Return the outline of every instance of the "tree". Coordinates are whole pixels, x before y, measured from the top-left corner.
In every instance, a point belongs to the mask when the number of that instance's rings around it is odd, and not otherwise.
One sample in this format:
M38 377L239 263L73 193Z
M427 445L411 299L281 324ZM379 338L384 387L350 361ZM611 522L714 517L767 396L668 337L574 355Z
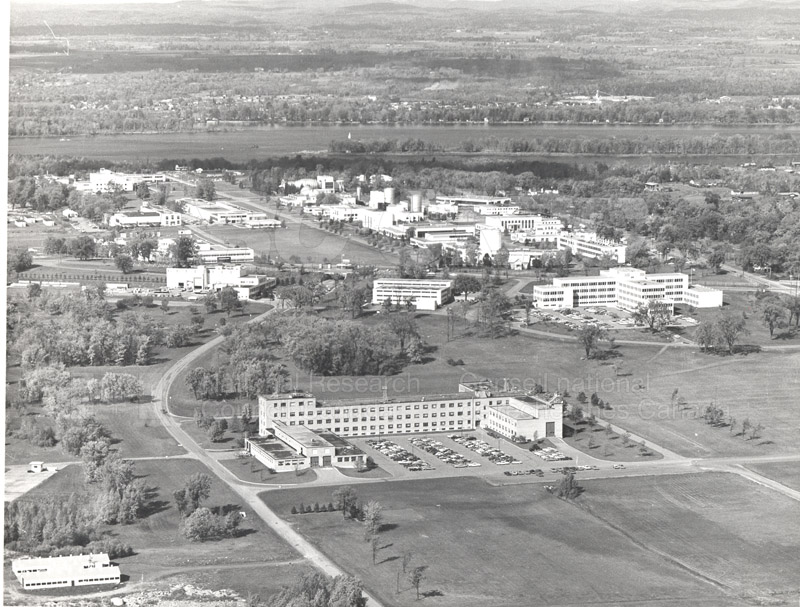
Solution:
M216 298L220 309L226 312L229 317L232 311L241 309L242 303L239 299L237 292L233 287L229 286L217 291Z
M383 520L383 508L379 501L370 500L364 508L365 541L368 541L377 535Z
M194 239L190 236L180 236L176 242L170 246L170 256L175 260L177 267L183 268L191 266L197 253L197 246Z
M776 327L780 327L785 319L785 310L778 301L768 301L762 309L762 316L765 323L768 326L771 339L774 335L774 330Z
M738 339L743 335L748 333L744 318L729 312L718 316L715 323L716 328L722 342L726 344L729 353L732 353Z
M203 473L194 473L189 479L183 488L175 491L173 495L181 515L188 516L199 508L201 502L210 496L211 488L211 477Z
M583 489L576 482L574 473L569 473L564 475L556 491L557 496L564 499L573 499L582 493Z
M719 338L716 325L710 322L703 322L698 325L694 337L703 352L714 346L717 342Z
M23 272L33 267L33 258L30 252L26 250L9 251L8 260L8 270L9 274L12 272Z
M84 235L70 241L69 248L70 254L81 260L87 260L96 256L96 244L94 239L87 235Z
M589 324L582 327L579 331L579 338L585 350L586 358L593 358L594 355L598 347L599 342L607 337L607 332L602 328L596 325Z
M209 438L212 443L220 442L224 439L225 432L219 420L216 420L208 427L207 432Z
M333 493L332 496L336 508L342 511L343 518L348 518L351 514L353 509L357 502L357 495L353 488L349 486L345 486L336 489Z
M453 281L453 294L456 295L464 294L464 298L466 299L468 294L480 291L481 289L481 284L480 280L473 276L464 274L458 274Z
M160 306L161 309L164 314L167 314L169 310L170 306L169 301L168 299L162 299Z
M409 581L416 591L416 599L419 600L419 589L422 582L425 578L425 573L428 566L419 566L412 568L408 575Z
M134 267L134 261L132 257L128 255L124 254L119 254L114 257L114 262L116 267L124 274L128 274L132 272Z
M639 304L632 314L632 317L637 324L642 324L648 326L651 331L661 331L669 321L671 309L671 304L655 300L649 300Z
M104 373L99 385L101 401L110 402L116 402L128 400L134 400L143 394L143 386L140 380L131 374L111 373Z
M83 463L86 482L93 483L99 480L100 476L100 470L110 453L110 442L107 438L103 437L100 439L84 443L80 450L81 458Z
M184 535L191 541L200 542L212 539L217 539L224 536L224 528L221 523L219 516L212 513L210 509L203 507L195 509L184 521L183 526Z
M195 190L195 197L210 201L216 197L216 190L214 182L210 179L204 178L197 182Z
M418 327L416 321L407 313L388 315L388 325L390 330L398 337L400 352L404 354L407 341L419 336Z

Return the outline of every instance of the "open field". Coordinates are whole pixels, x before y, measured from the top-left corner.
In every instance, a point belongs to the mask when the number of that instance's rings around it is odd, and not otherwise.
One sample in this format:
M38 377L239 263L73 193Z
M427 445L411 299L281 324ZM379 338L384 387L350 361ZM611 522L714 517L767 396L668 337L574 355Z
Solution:
M617 433L606 429L600 425L592 427L583 422L577 424L564 420L564 441L569 445L597 459L618 462L653 461L663 459L663 455L656 450L650 448L646 451L647 455L642 452L637 444L631 441L626 444L622 437Z
M219 462L232 472L240 479L248 482L257 483L262 483L266 485L278 485L287 484L292 485L309 483L317 480L317 473L312 469L300 470L296 472L289 472L281 474L271 474L262 463L251 457L239 459L223 459Z
M776 462L754 463L747 464L746 468L754 471L764 476L796 490L800 491L800 465L795 461L790 462Z
M303 563L287 564L298 558L297 554L276 535L220 481L212 475L212 493L205 506L228 506L245 512L247 516L241 525L245 533L237 538L194 544L185 539L180 530L180 517L174 504L172 492L181 487L191 474L209 471L201 464L192 459L136 461L137 472L154 491L151 514L133 525L119 526L104 526L102 530L113 534L115 538L132 546L136 554L119 560L121 571L133 582L148 582L172 575L190 575L203 587L230 588L241 593L256 592L264 596L293 580L308 568ZM39 496L61 495L84 490L81 466L70 466L33 490L25 499L35 499ZM206 574L211 575L215 582L209 581ZM253 569L256 562L260 569Z
M496 339L462 336L447 343L447 320L443 314L415 313L421 337L433 348L423 364L410 365L394 376L338 377L313 376L299 369L290 361L286 361L292 389L309 390L321 399L380 398L384 383L390 396L452 392L461 381L491 378L501 386L505 377L513 388L532 389L537 382L549 391L568 390L570 403L582 390L588 397L594 392L614 408L595 414L652 442L689 457L725 455L760 455L797 452L795 423L800 407L795 397L800 387L800 353L773 351L748 355L722 356L704 354L692 348L674 348L643 345L619 345L615 362L623 362L624 373L617 375L608 360L581 360L583 350L577 343L557 341L530 335L513 335ZM736 418L738 427L711 427L702 418L703 409L713 400L727 412ZM172 391L173 412L191 417L196 403L179 377ZM213 415L230 415L244 402L206 402L201 404L204 411ZM743 419L765 426L754 441L740 434ZM683 408L670 402L675 388L688 404ZM212 365L216 355L210 352L198 365ZM381 314L364 318L367 323L385 322ZM457 320L456 335L464 332L463 320ZM465 362L455 367L445 362L450 358Z
M89 407L90 411L109 432L112 439L112 449L116 449L120 457L158 457L184 454L185 450L180 447L156 418L151 403L123 403L111 405L98 405ZM81 458L66 453L57 445L51 448L36 447L26 440L5 436L5 460L7 464L26 464L31 461L60 462L77 461ZM42 426L55 426L55 421L44 415L38 407L31 407L30 412Z
M583 509L629 536L632 540L654 552L664 554L671 562L678 563L718 586L741 597L753 598L772 595L789 602L800 596L800 580L797 575L800 559L796 548L800 537L800 513L796 501L733 474L719 473L583 481L586 493L577 500Z
M384 507L384 524L376 565L372 565L371 548L363 539L363 527L359 523L343 520L340 513L291 515L290 508L298 503L328 503L332 488L307 489L262 493L262 498L282 516L295 523L297 529L350 572L359 576L386 606L415 605L415 594L402 572L402 556L412 554L411 566L428 566L420 591L426 594L425 603L438 606L584 605L602 603L648 605L734 605L742 603L721 588L708 582L618 532L586 512L547 493L539 483L494 488L477 479L456 479L359 485L355 488L362 502L378 499ZM626 483L637 484L639 479L626 479ZM399 571L401 592L396 593Z
M251 247L259 254L269 255L273 260L280 257L287 262L292 255L298 256L302 262L319 264L324 262L337 263L347 258L351 263L363 265L396 265L397 255L387 254L367 245L331 233L316 227L316 219L310 218L299 223L287 222L285 229L250 229L221 225L204 226L203 230L215 237L234 245ZM274 210L271 206L267 211L268 215Z

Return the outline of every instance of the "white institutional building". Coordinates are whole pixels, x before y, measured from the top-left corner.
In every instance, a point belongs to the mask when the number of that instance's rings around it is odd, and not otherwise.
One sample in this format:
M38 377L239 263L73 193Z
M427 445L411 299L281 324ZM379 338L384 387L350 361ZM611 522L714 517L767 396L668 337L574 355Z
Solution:
M594 233L586 232L571 232L563 231L558 236L557 245L559 249L568 249L575 255L580 255L581 257L598 259L607 256L618 263L623 264L626 262L626 245L618 242L601 238Z
M562 437L563 400L556 396L545 398L519 391L503 391L488 382L460 383L457 392L451 394L413 395L388 398L385 393L381 397L324 402L305 392L259 395L259 437L248 439L249 449L254 456L289 461L278 470L321 465L349 465L353 460L336 462L331 437L355 437L469 430L482 426L511 438L517 436ZM259 453L260 444L271 442L272 455ZM320 458L314 462L306 458Z
M534 286L533 297L537 307L555 309L597 305L612 306L627 310L634 310L642 303L652 300L673 304L678 303L685 303L697 308L721 307L723 291L700 286L688 286L689 275L681 273L668 273L648 274L643 270L626 267L618 267L600 271L599 276L554 278L552 285L544 285Z
M378 305L383 304L388 298L394 305L402 305L409 301L419 310L435 310L452 299L452 280L410 279L392 278L390 279L376 279L373 283L373 291L372 304Z
M240 265L229 265L207 266L200 265L195 267L187 268L166 268L166 284L168 289L191 290L196 293L214 291L218 291L226 287L233 287L240 299L244 300L254 298L263 294L265 290L275 285L277 279L261 275L251 275Z

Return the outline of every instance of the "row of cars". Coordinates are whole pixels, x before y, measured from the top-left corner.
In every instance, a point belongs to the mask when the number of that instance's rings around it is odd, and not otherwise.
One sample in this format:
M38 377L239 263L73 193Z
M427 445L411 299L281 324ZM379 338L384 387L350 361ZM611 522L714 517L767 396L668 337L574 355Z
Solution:
M434 468L417 456L396 444L387 440L376 440L372 439L366 441L369 445L390 459L398 463L411 471L434 470Z
M544 448L533 450L535 449L531 449L535 454L546 461L565 461L571 459L570 457L565 455L560 451L552 447L542 447Z
M540 469L532 469L526 470L504 471L504 475L509 476L517 476L534 475L540 477L540 478L544 476L544 471Z
M442 461L452 465L457 468L474 467L479 467L481 464L468 459L459 453L446 447L439 441L424 437L415 437L410 439L411 444L432 454Z
M493 447L484 441L478 439L474 436L469 436L463 437L459 435L449 435L449 438L488 459L492 462L498 465L521 464L521 461L511 456L506 454L498 448Z

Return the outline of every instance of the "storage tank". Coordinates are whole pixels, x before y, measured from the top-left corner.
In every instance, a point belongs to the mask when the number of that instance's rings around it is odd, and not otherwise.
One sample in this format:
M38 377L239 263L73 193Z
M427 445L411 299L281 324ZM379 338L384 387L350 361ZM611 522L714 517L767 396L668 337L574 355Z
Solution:
M480 230L479 236L480 238L480 250L481 254L488 254L492 256L502 247L502 236L500 230L492 228Z
M395 203L395 188L384 188L384 201L386 205L391 205Z
M412 194L410 200L410 212L415 213L422 213L422 194Z

